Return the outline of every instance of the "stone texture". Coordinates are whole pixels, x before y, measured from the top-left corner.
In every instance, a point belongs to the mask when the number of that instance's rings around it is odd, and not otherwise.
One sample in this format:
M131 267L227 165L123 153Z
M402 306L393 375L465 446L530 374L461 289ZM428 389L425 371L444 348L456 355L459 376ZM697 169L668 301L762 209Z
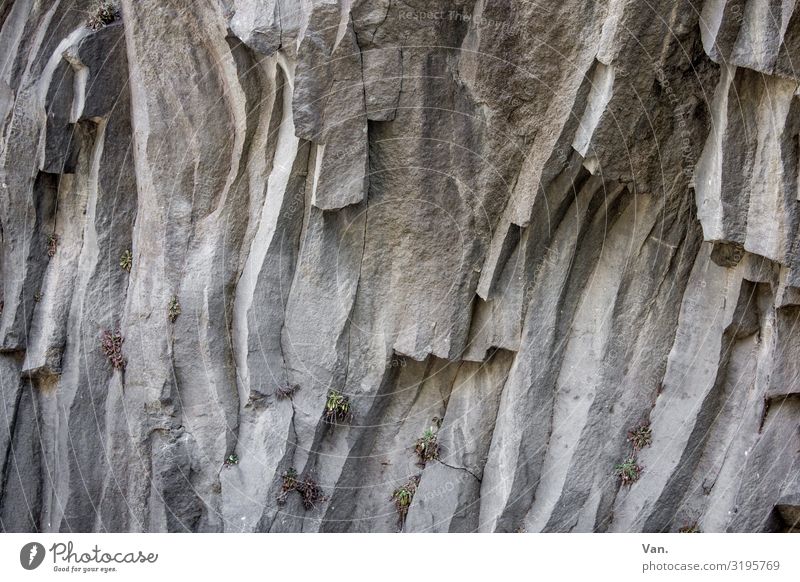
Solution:
M84 26L91 0L0 3L0 531L438 531L675 531L684 526L736 532L797 530L800 513L800 104L795 63L800 61L800 8L780 0L529 2L510 0L121 0L122 20L94 32ZM651 425L653 442L635 455L643 471L635 484L622 485L614 467L633 453L626 433L641 422ZM308 509L295 492L281 499L282 475L291 468L324 492ZM322 418L331 389L349 397L351 421L331 426ZM126 366L114 369L100 348L101 332L119 329ZM398 519L391 493L418 476L419 483L405 520ZM421 464L413 446L429 427L437 434L438 457ZM133 257L129 271L119 265L126 250ZM181 307L176 319L167 310L174 297Z

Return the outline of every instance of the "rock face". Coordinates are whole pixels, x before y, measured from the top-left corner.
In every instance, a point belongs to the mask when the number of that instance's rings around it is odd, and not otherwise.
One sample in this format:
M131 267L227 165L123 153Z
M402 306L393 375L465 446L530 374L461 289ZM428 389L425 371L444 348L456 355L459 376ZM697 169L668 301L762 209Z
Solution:
M562 0L122 0L118 19L94 31L85 25L96 0L0 0L0 301L0 531L678 531L785 531L797 528L800 515L800 107L800 6L779 0ZM325 422L331 394L349 401L336 423ZM635 450L627 433L640 425L649 438ZM414 446L427 430L427 460L423 468ZM119 332L120 344L103 346L103 331ZM617 474L628 459L629 479Z

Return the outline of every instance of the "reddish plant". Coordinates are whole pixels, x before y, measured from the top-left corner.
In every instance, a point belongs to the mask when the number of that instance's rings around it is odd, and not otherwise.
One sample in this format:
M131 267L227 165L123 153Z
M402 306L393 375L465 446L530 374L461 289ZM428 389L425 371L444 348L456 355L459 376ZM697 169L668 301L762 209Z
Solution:
M119 331L104 330L101 335L101 346L103 351L114 369L124 369L126 365L126 361L122 353L122 344L124 340Z
M282 384L277 387L275 393L278 399L283 400L289 398L299 389L299 385L293 384Z
M651 444L652 440L652 431L649 424L643 423L628 431L627 439L632 445L634 449L638 451Z
M301 496L303 508L307 510L313 509L316 505L316 503L325 499L323 491L316 482L307 475L299 478L297 472L294 468L290 468L282 475L282 486L277 498L278 503L281 505L285 503L289 494L293 491L297 491Z
M54 257L57 251L58 244L59 240L57 235L53 234L48 237L48 242L47 253L50 258Z

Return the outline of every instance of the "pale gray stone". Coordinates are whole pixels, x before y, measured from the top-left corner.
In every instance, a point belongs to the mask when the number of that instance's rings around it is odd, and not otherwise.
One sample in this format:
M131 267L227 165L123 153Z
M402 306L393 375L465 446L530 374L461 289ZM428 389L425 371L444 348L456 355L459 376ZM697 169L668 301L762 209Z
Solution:
M782 0L710 0L521 2L510 0L121 0L122 19L96 31L84 26L95 1L43 2L16 0L0 10L0 531L495 532L675 531L690 526L709 532L797 531L800 512L800 97L800 7ZM125 366L115 368L100 345L104 330L120 332ZM622 484L615 467L632 456L642 470L635 483ZM644 423L653 431L650 445L634 452L627 432ZM414 450L427 428L436 435L437 454L423 461ZM338 392L350 406L337 422L326 422L326 403ZM393 492L415 484L414 498L401 517ZM309 498L283 479L291 469Z

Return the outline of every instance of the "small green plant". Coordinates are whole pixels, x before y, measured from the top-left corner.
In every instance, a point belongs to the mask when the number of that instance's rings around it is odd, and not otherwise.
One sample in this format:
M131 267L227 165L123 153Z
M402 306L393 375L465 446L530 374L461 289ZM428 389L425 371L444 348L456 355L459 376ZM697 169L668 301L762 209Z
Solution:
M51 234L48 238L47 253L48 257L52 258L56 255L59 240L57 235Z
M649 424L642 423L628 431L627 439L633 446L634 450L638 451L651 444L652 440L652 431Z
M36 291L34 294L33 298L36 303L38 303L42 300L43 296L43 293L40 291Z
M392 494L390 500L394 501L396 511L398 515L398 528L402 529L405 523L406 517L420 481L420 476L413 476L407 482L396 489Z
M181 308L177 296L173 295L169 302L168 307L168 317L170 322L174 323L178 317L181 313Z
M329 424L334 425L351 422L352 418L351 408L348 396L345 395L336 390L330 390L327 397L324 415L324 421Z
M132 261L133 257L130 250L126 249L122 254L120 260L120 266L124 271L130 272L132 265Z
M226 458L223 464L227 467L233 466L238 464L239 460L238 456L234 453L230 453Z
M277 398L283 400L289 398L299 389L299 385L295 384L287 384L280 384L276 389L276 394Z
M282 486L277 498L278 504L283 505L286 501L289 494L294 491L300 494L304 509L309 510L314 508L318 502L325 499L323 492L316 482L308 476L299 479L297 471L293 468L289 468L282 476Z
M678 533L701 533L698 523L696 521L687 524L678 529Z
M643 469L637 464L635 457L631 456L622 463L616 466L615 470L615 474L621 478L622 485L630 485L638 480Z
M437 441L437 433L434 427L430 427L424 431L423 436L416 440L414 449L419 459L420 464L424 466L427 461L438 459L439 455L439 445Z
M103 0L96 5L92 11L86 22L86 27L91 30L96 31L101 29L117 20L121 14L119 8L116 3L108 0Z
M118 330L104 330L101 335L101 348L114 369L124 369L126 365L126 361L122 353L122 346L124 339Z

